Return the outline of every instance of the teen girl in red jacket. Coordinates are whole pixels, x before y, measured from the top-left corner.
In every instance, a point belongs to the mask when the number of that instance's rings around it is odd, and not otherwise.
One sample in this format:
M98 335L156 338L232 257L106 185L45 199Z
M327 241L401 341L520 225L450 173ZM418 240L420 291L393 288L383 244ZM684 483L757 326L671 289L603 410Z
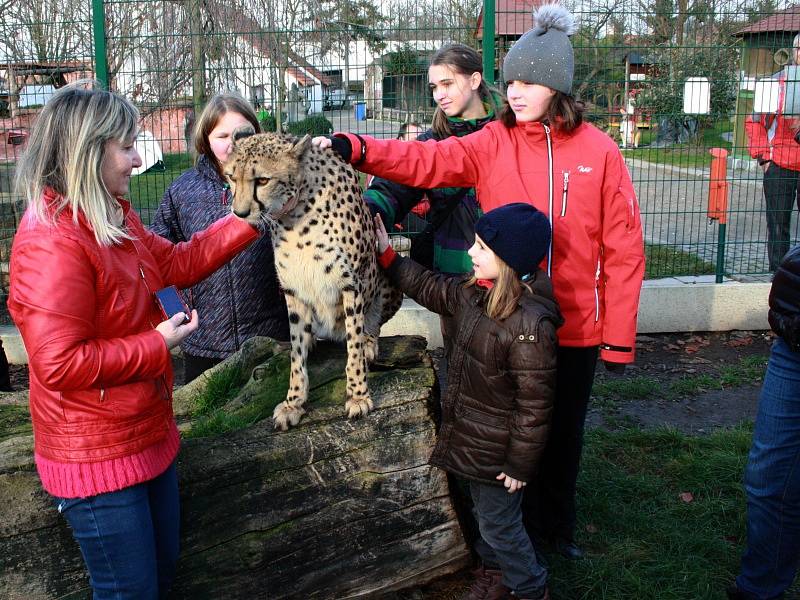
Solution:
M169 352L198 327L198 314L193 310L188 324L182 312L165 321L152 293L171 284L183 289L206 277L258 238L258 231L231 214L196 235L189 242L176 245L146 230L123 196L128 192L131 170L142 163L133 145L139 113L127 100L112 93L73 85L57 91L38 117L25 154L18 167L18 180L28 205L13 242L10 266L9 310L21 333L29 357L31 410L36 465L43 486L74 531L88 569L95 598L164 598L173 578L178 554L179 505L175 462L180 440L172 412L172 370Z
M552 539L561 553L577 559L582 553L574 543L575 517L575 488L582 445L584 423L598 352L608 368L618 371L633 360L639 297L644 271L643 239L638 203L626 165L613 139L583 120L581 107L570 95L574 65L573 51L568 36L574 28L572 15L559 5L544 5L534 13L534 26L508 51L503 68L509 106L498 120L467 136L427 142L401 142L344 134L314 140L320 146L331 146L362 171L421 188L474 186L484 212L511 202L529 202L548 216L553 230L552 242L545 260L565 322L559 331L557 396L550 438L541 466L538 490L526 492L526 520L538 536Z

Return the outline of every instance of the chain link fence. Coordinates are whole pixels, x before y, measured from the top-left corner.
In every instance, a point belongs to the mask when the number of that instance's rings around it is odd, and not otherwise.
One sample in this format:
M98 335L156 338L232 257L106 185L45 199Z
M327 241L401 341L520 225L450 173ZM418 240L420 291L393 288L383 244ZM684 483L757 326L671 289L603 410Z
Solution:
M503 93L499 67L508 48L532 25L530 0L238 0L93 0L0 0L0 253L6 289L8 249L22 207L9 184L33 118L54 89L81 77L96 77L133 100L142 114L139 148L147 169L132 180L131 199L147 223L171 181L192 164L190 131L196 117L209 97L221 90L238 90L256 109L264 128L303 134L340 130L394 138L403 122L429 125L435 107L428 89L427 60L445 42L460 41L483 52L485 76ZM579 28L573 39L576 61L574 94L586 104L588 119L618 142L628 163L641 204L647 249L649 278L706 276L710 280L769 280L769 245L797 242L796 172L789 170L776 179L788 191L766 211L762 168L749 157L745 118L757 110L774 114L777 90L783 89L782 102L793 93L793 39L800 27L800 9L776 0L573 0L565 3L577 16ZM780 89L772 76L786 72L789 81ZM764 122L765 137L774 123Z

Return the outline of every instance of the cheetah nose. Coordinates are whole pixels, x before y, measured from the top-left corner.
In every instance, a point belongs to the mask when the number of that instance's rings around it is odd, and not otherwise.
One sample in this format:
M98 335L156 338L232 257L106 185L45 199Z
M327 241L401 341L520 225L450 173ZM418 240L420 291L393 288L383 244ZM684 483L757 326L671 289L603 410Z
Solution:
M241 218L245 218L250 214L250 210L251 209L247 208L243 210L239 210L233 209L234 214L238 217Z

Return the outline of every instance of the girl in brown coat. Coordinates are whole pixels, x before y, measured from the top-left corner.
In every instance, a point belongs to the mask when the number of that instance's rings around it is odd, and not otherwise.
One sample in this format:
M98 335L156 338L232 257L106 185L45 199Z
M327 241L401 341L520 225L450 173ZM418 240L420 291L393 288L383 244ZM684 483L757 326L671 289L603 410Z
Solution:
M531 481L546 441L555 388L557 328L562 322L547 274L538 267L547 251L550 238L549 220L529 203L514 203L488 212L477 221L475 243L468 252L474 264L471 278L441 276L393 253L380 217L376 217L379 259L395 285L420 304L443 316L448 364L448 384L442 404L442 424L430 463L468 479L481 536L475 548L484 562L474 586L463 598L502 598L535 599L549 598L546 571L540 564L522 522L521 490Z

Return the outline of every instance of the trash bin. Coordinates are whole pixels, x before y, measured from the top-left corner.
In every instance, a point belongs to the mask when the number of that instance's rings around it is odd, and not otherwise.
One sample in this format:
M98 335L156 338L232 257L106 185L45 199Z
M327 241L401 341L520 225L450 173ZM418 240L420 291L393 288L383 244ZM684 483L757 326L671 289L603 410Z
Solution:
M362 121L366 120L366 103L362 102L355 102L354 107L355 119L358 121Z

